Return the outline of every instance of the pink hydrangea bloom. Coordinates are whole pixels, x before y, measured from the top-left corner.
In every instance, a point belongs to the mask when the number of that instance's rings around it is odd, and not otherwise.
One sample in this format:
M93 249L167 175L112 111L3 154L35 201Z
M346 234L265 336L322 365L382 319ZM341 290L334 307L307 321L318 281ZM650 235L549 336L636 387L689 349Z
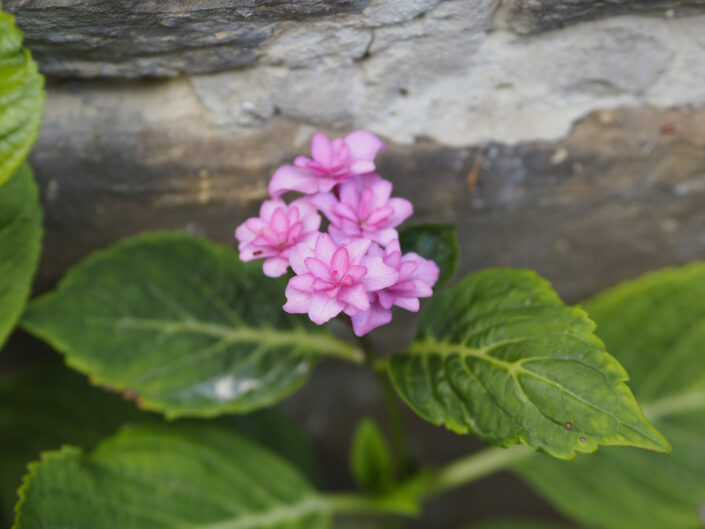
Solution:
M368 294L392 286L398 281L399 275L398 271L385 263L381 255L371 256L366 255L372 241L364 239L358 239L346 245L336 245L328 234L319 234L314 245L303 243L294 247L289 255L292 268L297 275L290 280L286 289L287 301L283 308L290 313L307 313L312 321L320 325L343 312L351 316L370 309Z
M312 159L302 156L296 158L293 165L284 165L275 172L269 184L269 192L272 197L277 197L288 191L296 191L306 194L330 191L335 185L347 181L351 176L369 173L375 170L374 159L377 153L384 149L382 142L374 135L366 131L357 130L343 138L338 138L331 141L324 135L320 133L315 134L312 140Z
M264 273L270 277L278 277L286 273L289 263L289 253L292 247L299 243L306 242L317 236L321 218L314 207L310 204L307 198L301 198L288 205L281 199L265 201L260 208L260 217L254 217L247 220L236 229L235 236L239 242L240 259L245 262L257 259L265 259L263 266Z
M419 298L432 296L432 288L438 279L439 273L439 267L433 261L425 259L414 253L408 253L402 256L399 241L395 240L389 243L385 250L376 245L372 245L368 252L368 256L381 257L386 265L398 272L398 278L395 283L381 290L369 293L370 308L366 311L359 311L351 316L355 334L359 336L366 334L375 328L390 322L392 318L391 308L395 305L410 311L417 312L420 306Z
M395 228L413 213L413 206L408 200L400 198L390 198L392 190L392 183L382 179L376 174L370 174L351 180L340 185L338 189L338 196L332 193L321 193L311 198L311 203L322 211L331 222L329 233L338 245L357 238L368 238L382 245L386 245L399 236Z

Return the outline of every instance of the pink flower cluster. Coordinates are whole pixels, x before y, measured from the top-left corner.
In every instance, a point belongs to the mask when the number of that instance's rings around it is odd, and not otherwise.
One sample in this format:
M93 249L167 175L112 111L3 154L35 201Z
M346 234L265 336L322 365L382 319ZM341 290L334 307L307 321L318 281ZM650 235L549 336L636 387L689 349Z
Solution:
M392 184L375 173L375 156L385 148L377 137L367 131L356 131L343 138L330 140L323 134L315 134L312 141L312 159L301 156L296 158L293 165L284 165L275 172L269 184L271 199L262 204L259 217L250 218L236 229L241 261L264 259L263 272L270 277L282 277L290 266L295 274L289 281L286 291L287 301L283 308L289 313L306 313L319 326L342 312L351 317L355 334L361 336L392 320L392 305L412 311L419 311L419 298L431 296L439 271L436 264L413 253L402 254L396 227L413 213L412 204L403 198L391 198ZM287 204L279 197L290 190L306 195ZM327 232L322 232L320 211L329 220Z

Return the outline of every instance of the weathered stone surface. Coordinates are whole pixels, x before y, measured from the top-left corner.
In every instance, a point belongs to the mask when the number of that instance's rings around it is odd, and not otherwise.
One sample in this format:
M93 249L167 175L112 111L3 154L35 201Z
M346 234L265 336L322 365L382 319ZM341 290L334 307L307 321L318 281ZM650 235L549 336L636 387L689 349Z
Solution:
M251 66L209 75L193 75L189 81L215 125L249 133L274 120L284 118L327 128L369 128L399 143L412 143L421 137L455 147L488 141L507 143L541 139L556 139L566 134L574 121L596 109L627 105L705 106L705 15L675 18L624 16L585 22L537 35L521 36L498 23L511 12L535 14L564 12L606 2L500 2L496 0L372 0L368 2L277 2L250 9L249 19L242 14L246 2L184 2L177 4L133 3L95 21L97 14L105 15L106 3L11 0L8 5L20 15L47 71L83 75L198 72L247 64ZM58 15L76 11L71 33L62 34L57 27L73 20ZM76 13L94 8L83 23ZM334 8L346 11L325 15ZM284 20L297 14L304 19ZM39 9L48 2L56 7ZM218 8L229 13L220 18Z
M278 22L289 20L313 19L329 14L359 12L370 0L303 0L294 2L283 0L260 2L253 0L181 0L177 2L153 0L135 2L102 0L87 2L72 0L5 0L4 7L15 15L43 71L47 74L77 76L173 76L184 72L195 73L210 72L250 65L257 61L257 47L271 35Z
M502 31L487 33L496 6L494 2L477 3L472 17L467 16L467 1L444 1L425 14L405 23L372 28L340 28L335 21L322 21L308 26L304 37L287 25L261 46L258 67L192 78L192 84L214 121L223 126L259 127L275 116L332 128L370 128L400 143L409 143L418 138L426 138L454 147L493 140L505 143L537 139L554 139L565 135L573 122L591 111L604 107L650 104L662 106L705 105L705 16L670 20L624 17L585 23L537 36L521 37ZM308 49L318 50L314 59Z
M705 0L650 0L644 1L622 0L507 0L503 3L504 21L511 29L520 33L531 33L549 30L568 25L580 21L618 15L633 14L644 14L670 17L681 16L687 16L705 12Z
M395 183L396 193L414 200L417 221L432 220L458 223L461 239L463 272L489 266L531 267L550 278L569 301L577 300L605 286L654 268L702 257L705 246L702 228L705 217L702 202L705 192L705 111L660 111L653 108L598 112L578 123L569 137L553 143L531 142L512 146L497 144L455 149L423 141L411 146L393 145L380 159L380 170ZM51 87L44 127L33 156L47 211L47 237L40 282L45 289L82 255L136 231L159 228L188 229L230 244L234 227L257 210L259 202L267 196L266 184L276 166L306 150L313 129L278 117L247 135L239 129L213 127L188 82L175 81L117 85L113 83L72 83Z

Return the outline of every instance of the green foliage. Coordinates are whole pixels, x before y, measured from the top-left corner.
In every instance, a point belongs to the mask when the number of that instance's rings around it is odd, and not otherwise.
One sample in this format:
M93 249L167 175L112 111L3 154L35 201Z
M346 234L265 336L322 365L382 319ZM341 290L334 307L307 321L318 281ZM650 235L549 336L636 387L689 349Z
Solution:
M139 413L135 407L117 395L98 390L89 386L82 376L61 366L42 365L0 381L0 451L2 458L0 469L0 505L6 518L10 518L16 499L16 492L28 463L37 458L41 451L58 447L65 442L84 447L92 447L106 436L114 432L127 422L150 419L147 415Z
M394 470L389 447L381 431L372 419L366 418L359 423L353 439L350 456L350 463L352 474L358 484L363 489L375 493L387 491L394 485Z
M330 505L314 491L301 473L282 459L242 437L212 425L142 425L126 429L101 444L88 455L77 447L65 446L61 450L43 454L41 462L30 465L30 471L21 490L17 511L16 529L82 527L118 529L139 527L145 529L202 528L217 529L321 529L330 527Z
M64 444L71 444L83 448L90 449L128 423L159 422L160 416L140 412L130 403L119 396L90 386L84 377L58 364L51 363L37 366L0 381L0 451L2 458L0 469L0 511L9 523L17 497L16 493L28 463L37 459L41 451L58 448ZM317 479L316 464L309 444L295 424L285 415L273 409L268 409L242 416L228 416L217 421L222 425L258 442L292 462L312 479ZM200 424L194 420L189 424Z
M23 320L26 329L47 341L64 354L69 365L88 375L96 382L135 394L143 408L163 412L169 417L188 416L213 416L226 412L246 412L272 404L292 393L302 384L321 355L355 356L354 348L338 340L300 315L289 315L282 310L284 282L264 277L259 266L242 264L231 250L201 239L179 233L154 233L126 239L107 250L92 255L68 273L56 291L31 303Z
M466 529L566 529L566 527L561 525L555 524L551 522L542 521L530 519L516 518L508 518L470 526Z
M566 514L589 525L609 529L697 529L702 527L705 499L705 264L695 264L683 268L660 271L609 290L586 304L587 311L598 324L597 332L632 375L632 388L647 416L672 441L673 453L667 457L652 453L621 449L604 449L597 454L566 463L535 456L517 468L521 475Z
M37 66L32 59L30 52L22 47L22 33L15 27L13 15L0 11L0 187L15 172L26 157L37 136L40 125L44 99L43 78L38 72Z
M562 459L572 459L576 452L594 452L599 445L627 445L667 452L670 445L644 416L626 384L627 374L620 364L606 352L603 343L593 334L594 324L581 309L565 306L546 281L529 271L496 269L472 274L452 288L436 296L423 310L416 339L406 351L390 358L388 372L401 396L422 418L460 433L474 432L485 442L500 446L522 443Z
M30 293L31 284L39 259L42 234L42 211L39 203L38 192L30 167L25 163L0 190L0 348L14 327L24 308Z
M455 226L450 224L419 224L402 229L399 233L401 247L403 252L414 252L427 259L433 260L439 266L440 272L437 288L451 280L457 271L459 253Z

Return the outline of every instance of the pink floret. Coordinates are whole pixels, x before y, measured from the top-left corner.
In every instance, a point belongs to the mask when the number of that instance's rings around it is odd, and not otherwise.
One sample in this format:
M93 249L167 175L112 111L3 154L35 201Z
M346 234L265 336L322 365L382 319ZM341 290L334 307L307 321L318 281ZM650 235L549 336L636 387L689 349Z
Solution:
M395 228L413 213L413 206L409 201L401 198L390 198L392 190L392 183L382 179L376 174L370 174L345 182L339 186L337 195L333 193L322 193L311 197L311 203L322 211L331 222L329 232L335 242L341 244L357 238L368 238L382 245L386 245L399 236Z
M432 287L437 282L439 274L438 266L433 261L425 259L414 253L408 253L402 256L398 240L393 240L387 246L386 250L382 250L379 246L373 245L368 252L368 256L380 256L386 265L398 272L398 277L394 284L375 292L369 292L368 297L370 308L366 311L359 311L351 317L355 334L359 336L366 334L375 328L390 322L392 318L391 308L395 305L410 311L417 312L420 306L419 298L429 297L433 294Z
M320 234L312 245L309 241L293 247L289 255L291 267L297 275L290 280L286 289L287 302L283 308L290 313L307 313L312 321L320 325L343 312L351 316L370 309L369 294L394 285L399 279L399 272L386 264L381 256L368 256L367 252L371 244L371 240L359 239L344 245L336 245L328 234Z
M292 247L300 243L308 241L316 236L321 222L321 217L305 197L295 201L288 205L281 199L268 200L263 203L260 210L260 217L254 217L247 220L236 229L235 236L239 242L240 259L245 262L257 259L264 259L263 269L265 274L270 277L278 277L286 273L289 263L289 253Z
M321 133L314 134L311 148L312 158L301 156L296 158L293 165L284 165L275 172L269 184L269 192L272 197L277 197L288 191L296 191L307 194L331 191L334 186L348 180L353 176L370 173L375 170L374 157L385 148L381 141L370 132L358 130L343 138L338 138L331 141Z

